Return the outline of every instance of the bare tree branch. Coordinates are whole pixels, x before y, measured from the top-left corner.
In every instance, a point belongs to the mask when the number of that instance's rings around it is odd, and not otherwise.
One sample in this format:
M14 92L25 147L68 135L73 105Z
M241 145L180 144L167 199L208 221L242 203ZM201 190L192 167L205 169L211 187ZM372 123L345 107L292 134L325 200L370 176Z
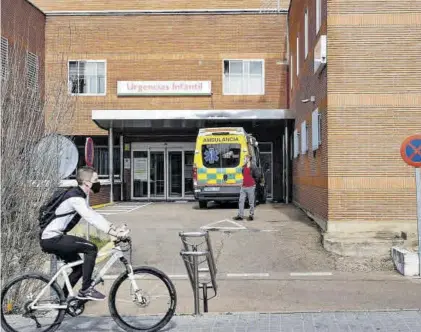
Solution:
M1 245L1 278L2 282L17 274L30 270L39 269L47 257L42 254L39 244L39 237L38 212L40 207L50 196L60 183L58 168L58 160L61 151L50 151L41 155L34 150L37 143L45 136L57 133L72 122L75 106L75 102L68 92L67 75L59 76L64 79L48 87L48 93L43 92L42 87L33 84L29 75L25 49L17 42L9 46L9 63L6 77L1 80L1 124L2 128L1 155ZM64 67L68 61L61 61Z

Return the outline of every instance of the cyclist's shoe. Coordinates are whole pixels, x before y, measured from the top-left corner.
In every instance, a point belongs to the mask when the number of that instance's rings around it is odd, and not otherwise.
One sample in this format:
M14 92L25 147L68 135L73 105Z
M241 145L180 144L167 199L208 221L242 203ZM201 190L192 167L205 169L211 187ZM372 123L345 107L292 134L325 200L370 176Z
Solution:
M106 296L96 290L92 287L91 287L84 291L80 290L77 296L78 299L83 300L87 300L100 301L105 299L106 297Z

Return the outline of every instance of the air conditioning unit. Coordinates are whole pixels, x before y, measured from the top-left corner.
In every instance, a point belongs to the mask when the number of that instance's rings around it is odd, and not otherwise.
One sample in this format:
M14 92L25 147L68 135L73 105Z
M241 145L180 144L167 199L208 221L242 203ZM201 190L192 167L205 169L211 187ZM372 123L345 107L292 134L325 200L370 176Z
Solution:
M314 50L314 73L317 73L321 71L325 66L327 62L327 40L326 35L320 35L320 36Z

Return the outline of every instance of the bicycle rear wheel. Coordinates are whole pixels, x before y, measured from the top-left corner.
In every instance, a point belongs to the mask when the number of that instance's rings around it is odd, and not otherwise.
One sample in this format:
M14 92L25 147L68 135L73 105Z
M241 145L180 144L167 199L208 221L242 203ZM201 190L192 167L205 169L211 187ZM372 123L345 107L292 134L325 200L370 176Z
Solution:
M109 308L112 317L118 325L126 331L146 331L151 332L160 330L169 322L175 313L176 303L176 291L172 282L164 273L157 269L149 267L134 268L135 282L139 290L136 292L127 273L122 274L116 279L111 288L109 298Z
M6 332L29 332L33 331L42 332L52 332L58 329L65 316L65 309L55 309L29 310L28 306L40 293L49 284L49 278L41 274L34 273L17 277L6 284L1 293L1 325ZM37 303L37 305L58 305L65 302L64 295L57 283L53 283L50 287L48 287ZM37 327L37 320L41 327Z

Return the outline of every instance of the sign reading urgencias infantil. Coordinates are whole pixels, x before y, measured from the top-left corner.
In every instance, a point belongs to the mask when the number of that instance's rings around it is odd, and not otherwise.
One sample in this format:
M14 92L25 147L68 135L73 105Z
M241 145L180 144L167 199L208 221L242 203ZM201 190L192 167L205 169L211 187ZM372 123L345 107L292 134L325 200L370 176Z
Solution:
M117 81L117 95L121 96L142 95L211 95L211 81Z

